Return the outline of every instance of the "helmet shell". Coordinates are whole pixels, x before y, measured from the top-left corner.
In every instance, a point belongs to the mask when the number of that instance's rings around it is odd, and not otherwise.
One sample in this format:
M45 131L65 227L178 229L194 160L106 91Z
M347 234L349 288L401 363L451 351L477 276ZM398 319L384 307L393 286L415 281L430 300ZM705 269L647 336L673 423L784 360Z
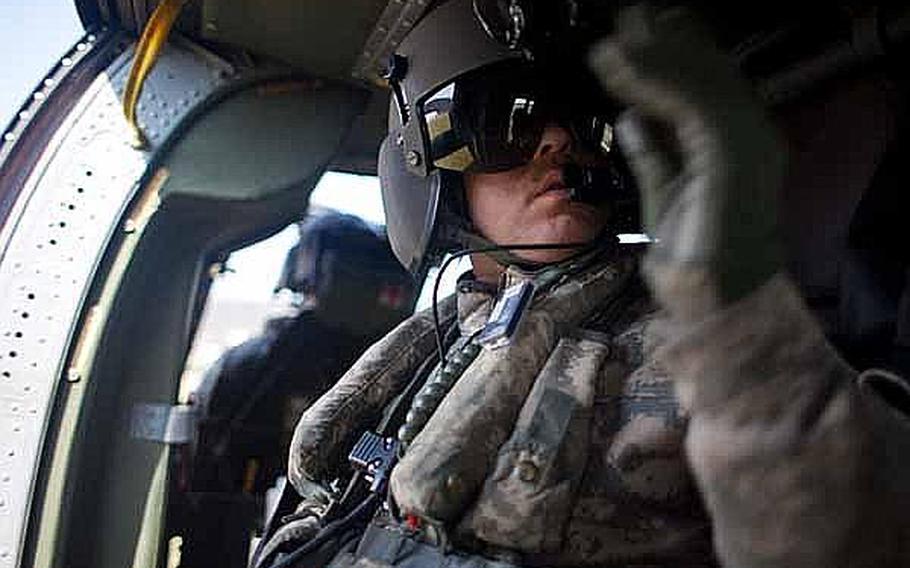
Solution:
M330 212L309 217L300 224L300 242L289 252L278 288L287 288L315 299L315 314L328 325L341 328L354 335L369 335L379 331L384 331L411 313L416 299L416 286L412 277L397 263L381 230L352 215Z
M505 60L523 58L522 54L494 40L486 31L476 15L473 0L450 0L426 15L402 42L395 53L405 65L398 78L394 78L404 100L391 103L388 133L380 148L378 168L390 244L397 258L407 269L416 274L439 255L459 245L443 222L449 192L460 191L460 176L434 169L426 158L429 154L428 134L417 112L425 99L440 87L465 74Z

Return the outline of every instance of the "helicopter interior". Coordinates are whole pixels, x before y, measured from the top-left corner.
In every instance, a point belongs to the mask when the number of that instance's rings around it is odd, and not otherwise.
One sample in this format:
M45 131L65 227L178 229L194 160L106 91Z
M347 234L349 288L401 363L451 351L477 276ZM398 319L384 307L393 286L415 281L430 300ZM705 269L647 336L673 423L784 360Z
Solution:
M231 0L202 0L186 3L166 46L143 86L138 119L150 142L135 175L116 182L99 174L80 182L87 193L103 183L121 183L127 196L114 212L112 228L91 272L71 334L66 338L60 370L80 368L81 380L63 381L49 396L49 411L20 558L21 566L163 567L176 555L166 521L169 461L186 436L164 431L170 416L157 409L172 408L210 280L209 265L229 252L268 237L296 219L325 170L375 175L377 150L384 134L390 94L378 75L388 54L432 3L427 0L338 0L318 2ZM702 6L709 22L718 23L721 45L736 56L783 132L790 154L788 180L781 195L782 225L791 273L836 346L854 365L910 370L910 306L901 189L909 178L906 71L901 68L905 37L910 31L910 8L839 2L823 8L772 10L766 5L730 8ZM102 75L122 94L133 48L159 2L148 0L77 0L80 17L98 45L82 64L84 89ZM48 118L33 136L32 145L44 144L78 109L109 110L109 99L58 107L59 121ZM21 190L28 180L10 178L10 160L0 163L0 183ZM23 144L16 154L30 172ZM69 151L81 151L76 139ZM148 433L142 431L142 408Z

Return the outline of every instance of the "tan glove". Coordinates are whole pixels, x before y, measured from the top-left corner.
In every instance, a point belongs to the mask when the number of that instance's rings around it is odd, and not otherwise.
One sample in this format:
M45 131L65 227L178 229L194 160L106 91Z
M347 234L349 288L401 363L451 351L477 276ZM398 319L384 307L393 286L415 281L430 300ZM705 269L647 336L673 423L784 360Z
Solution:
M775 134L744 80L738 76L734 62L710 42L710 35L696 23L691 14L677 10L660 14L638 7L623 12L617 23L617 34L595 45L589 63L609 93L631 106L617 124L617 138L632 167L642 194L644 220L650 236L657 240L646 257L645 272L656 298L677 318L698 319L747 295L779 270L782 262L777 233L777 196L783 172L783 154Z

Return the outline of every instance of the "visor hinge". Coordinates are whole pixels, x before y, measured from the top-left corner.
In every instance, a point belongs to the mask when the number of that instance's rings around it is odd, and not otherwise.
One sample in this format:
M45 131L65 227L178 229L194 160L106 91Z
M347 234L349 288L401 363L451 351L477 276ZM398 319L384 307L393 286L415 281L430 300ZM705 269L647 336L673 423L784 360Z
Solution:
M406 98L400 82L406 75L408 68L408 62L407 58L399 54L391 54L385 71L382 76L387 81L392 90L399 116L402 125L407 123L409 116L409 110Z

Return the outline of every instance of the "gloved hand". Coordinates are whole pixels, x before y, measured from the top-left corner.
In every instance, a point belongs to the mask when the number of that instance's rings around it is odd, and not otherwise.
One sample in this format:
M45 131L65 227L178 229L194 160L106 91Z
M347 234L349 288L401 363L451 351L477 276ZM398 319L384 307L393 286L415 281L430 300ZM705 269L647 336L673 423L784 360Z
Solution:
M783 153L775 133L745 81L738 76L734 62L710 42L710 35L699 27L690 13L677 10L660 14L638 7L623 12L617 23L617 33L594 46L589 63L609 93L630 106L617 123L617 139L632 168L642 195L644 220L650 236L656 240L645 261L645 274L658 301L675 317L694 321L738 300L762 284L783 265L777 233L777 196L783 172Z

